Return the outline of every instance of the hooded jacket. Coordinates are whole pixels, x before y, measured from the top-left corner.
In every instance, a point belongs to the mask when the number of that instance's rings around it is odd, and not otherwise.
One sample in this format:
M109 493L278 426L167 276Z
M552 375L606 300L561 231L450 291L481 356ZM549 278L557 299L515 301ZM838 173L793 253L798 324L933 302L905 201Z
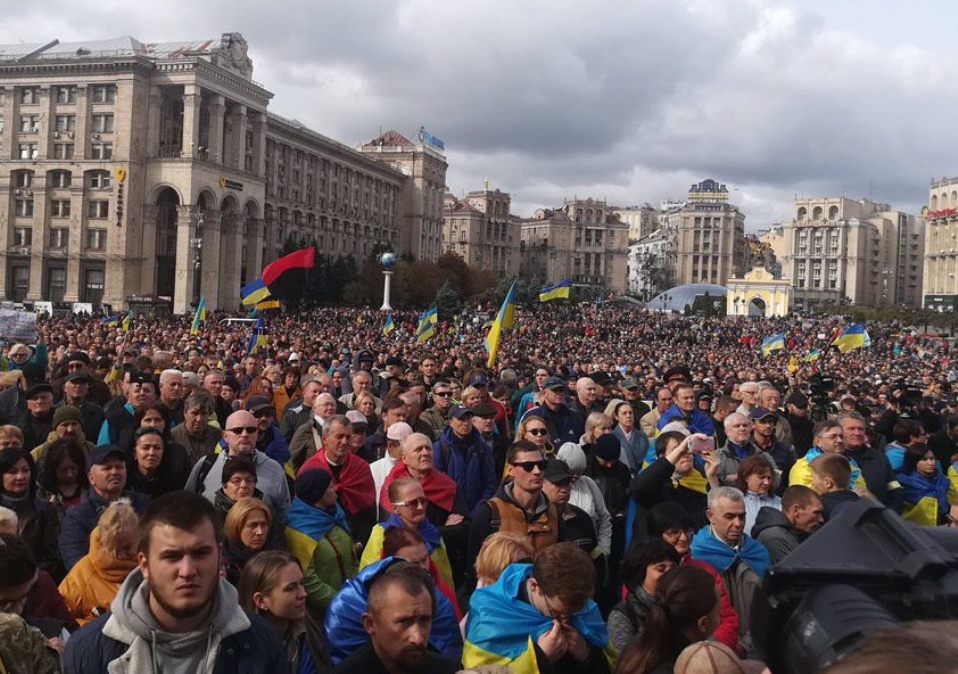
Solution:
M69 641L63 658L64 670L67 674L168 674L179 674L184 671L183 666L199 655L200 667L190 671L205 674L251 674L265 672L272 674L287 674L289 666L282 645L274 628L259 617L249 615L239 607L237 591L226 581L219 578L213 608L206 626L201 631L184 634L173 634L162 631L148 607L148 585L139 569L128 574L111 606L111 613L104 615L75 633ZM188 656L176 655L188 651Z
M100 540L100 531L97 527L90 535L90 552L73 567L59 587L59 591L71 613L81 627L107 611L125 578L138 565L134 559L122 560L102 548Z
M59 548L60 556L66 570L69 571L89 550L89 536L96 526L100 516L110 503L101 497L95 490L91 488L81 503L67 511L61 526L59 541ZM149 497L134 492L123 494L129 498L134 509L138 514L142 514L149 502Z
M780 510L767 506L760 509L750 535L765 547L768 551L772 564L776 564L784 558L801 543L802 539L784 514Z
M494 496L498 482L492 452L488 445L483 441L478 431L473 428L466 437L458 437L453 431L451 426L447 426L433 446L434 468L445 473L457 483L465 498L470 514L478 504Z
M715 424L713 419L707 414L698 409L697 407L688 413L679 408L676 404L674 404L662 414L657 423L657 429L660 430L673 421L681 421L685 422L690 432L695 433L701 433L711 437L715 434Z

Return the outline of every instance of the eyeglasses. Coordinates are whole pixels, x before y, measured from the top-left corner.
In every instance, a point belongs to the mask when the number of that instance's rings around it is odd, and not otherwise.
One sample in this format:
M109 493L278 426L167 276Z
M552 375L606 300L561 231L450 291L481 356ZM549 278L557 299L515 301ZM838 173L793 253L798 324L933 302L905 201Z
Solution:
M245 433L249 435L253 435L258 433L258 427L254 426L244 426L242 427L236 427L227 429L228 432L238 435Z
M391 503L395 507L408 507L414 509L422 509L427 507L428 501L426 498L422 497L406 501L399 501Z
M450 391L443 391L441 392L434 392L433 395L435 397L439 397L444 398L452 396Z
M543 428L529 428L525 430L528 434L536 436L542 436L547 435L547 429Z
M255 418L260 419L266 417L273 417L273 413L272 409L264 409L262 410L258 410L252 413Z
M546 460L541 460L539 461L510 462L510 466L520 467L524 472L531 473L537 467L541 472L545 470L547 464Z

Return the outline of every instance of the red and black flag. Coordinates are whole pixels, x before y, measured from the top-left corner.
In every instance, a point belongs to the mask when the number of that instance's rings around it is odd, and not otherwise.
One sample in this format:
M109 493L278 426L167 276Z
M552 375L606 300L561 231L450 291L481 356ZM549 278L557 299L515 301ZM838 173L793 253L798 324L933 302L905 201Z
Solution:
M314 247L308 247L289 254L271 263L264 268L262 274L262 279L272 296L281 299L285 299L302 292L305 287L308 273L315 265L315 259L316 251Z

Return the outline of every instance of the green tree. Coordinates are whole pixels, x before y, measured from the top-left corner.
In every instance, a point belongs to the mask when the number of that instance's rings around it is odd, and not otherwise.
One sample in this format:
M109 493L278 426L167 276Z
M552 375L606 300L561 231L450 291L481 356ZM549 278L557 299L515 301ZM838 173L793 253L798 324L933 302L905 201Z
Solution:
M462 295L448 279L440 288L436 295L435 301L440 314L447 317L451 316L460 312L462 305Z

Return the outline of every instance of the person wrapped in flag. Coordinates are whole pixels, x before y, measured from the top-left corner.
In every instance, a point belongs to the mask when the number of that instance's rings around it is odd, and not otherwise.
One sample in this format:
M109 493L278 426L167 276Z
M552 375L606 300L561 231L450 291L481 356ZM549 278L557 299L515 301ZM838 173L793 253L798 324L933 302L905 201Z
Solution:
M468 668L496 665L509 667L512 672L524 674L552 671L572 671L585 673L608 673L614 668L614 654L605 625L597 606L591 599L595 589L596 573L591 558L574 543L566 542L549 546L538 554L533 564L513 564L506 568L496 583L476 590L471 599L465 633L466 639L463 655L463 667Z

